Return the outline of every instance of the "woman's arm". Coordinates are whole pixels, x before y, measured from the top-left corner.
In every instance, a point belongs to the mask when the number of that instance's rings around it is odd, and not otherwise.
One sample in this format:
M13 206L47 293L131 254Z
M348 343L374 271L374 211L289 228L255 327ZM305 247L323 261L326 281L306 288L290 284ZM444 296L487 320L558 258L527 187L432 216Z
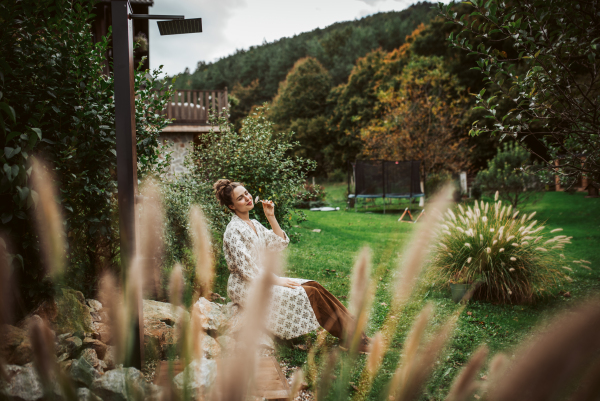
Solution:
M274 233L286 241L286 236L283 231L280 227L278 222L274 214L274 206L273 201L267 201L263 200L262 203L264 212Z

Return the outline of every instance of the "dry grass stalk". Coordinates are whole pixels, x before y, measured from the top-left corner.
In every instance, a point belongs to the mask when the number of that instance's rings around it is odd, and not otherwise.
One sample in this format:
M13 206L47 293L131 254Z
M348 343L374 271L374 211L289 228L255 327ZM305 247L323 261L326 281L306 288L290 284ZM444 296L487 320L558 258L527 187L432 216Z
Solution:
M12 308L10 296L12 292L12 283L9 264L8 261L8 254L7 245L3 237L0 235L0 327L5 324L12 324Z
M144 277L143 264L139 256L135 256L128 268L126 282L124 300L125 298L124 311L127 324L125 330L125 347L124 349L127 362L131 354L134 351L132 347L136 342L135 335L140 334L139 343L144 344L143 335L143 321L140 320L143 315L143 307L142 298ZM138 324L141 330L135 329Z
M304 380L304 375L302 369L297 369L294 374L292 380L291 387L290 396L288 399L289 401L293 401L297 396Z
M144 292L153 298L162 298L162 289L160 284L161 274L159 263L162 253L164 244L163 239L164 219L161 196L158 185L152 180L146 180L142 186L141 191L144 195L143 202L140 206L142 210L140 217L138 228L138 256L140 260L144 280L143 285Z
M34 319L29 328L29 336L33 353L34 365L38 373L43 386L46 391L51 391L53 384L53 373L57 370L56 366L54 336L52 332L45 323Z
M377 332L372 338L370 350L367 360L367 365L368 372L372 375L378 370L382 360L383 356L383 337L381 332Z
M398 276L393 302L394 309L398 308L405 304L408 300L424 265L425 258L430 249L433 240L436 236L438 217L436 217L444 212L448 206L451 193L451 186L445 186L432 201L429 207L430 213L425 215L414 235L414 239L409 243L407 252L402 262L403 266L401 273Z
M587 401L596 399L597 400L600 393L600 358L597 359L588 370L584 377L582 379L580 383L579 387L575 392L569 401Z
M489 379L488 383L492 382L496 378L501 378L505 371L509 367L510 363L509 358L503 353L496 353L490 362L489 367Z
M406 366L410 366L414 361L421 343L422 342L427 324L431 316L433 308L431 304L427 304L421 311L415 320L405 341L399 365L390 383L390 393L408 380L407 375L411 372Z
M33 169L32 180L32 189L38 194L31 197L39 200L35 206L35 214L42 253L44 258L47 271L53 278L60 276L64 273L65 265L65 258L66 240L64 229L62 214L56 201L57 194L53 184L53 175L48 171L48 167L38 160L34 159L32 165Z
M328 332L323 330L317 334L317 338L316 345L310 348L307 358L307 372L309 383L313 384L316 388L318 370L319 370L316 364L315 359L316 352L322 350L325 354L328 350L324 347L326 343Z
M524 344L515 352L516 358L512 364L511 369L507 369L503 375L495 377L489 388L488 399L494 401L525 399L532 401L551 399L555 395L571 389L600 351L600 299L593 299L574 310L562 314L554 319L546 331L529 342Z
M204 338L205 333L203 327L203 323L206 321L207 317L203 315L200 311L198 307L192 307L191 316L191 323L190 327L191 333L190 337L192 340L192 345L190 348L192 351L194 359L199 360L201 359L203 350L202 346Z
M176 263L173 268L170 275L169 284L169 300L173 308L176 308L180 306L182 302L184 284L183 271L182 266L178 263Z
M423 337L424 331L423 322L427 322L426 318L430 312L422 312L423 318L419 317L416 321L414 330L411 330L410 341L407 341L404 354L399 363L398 367L390 385L388 399L393 399L399 401L413 400L417 398L423 385L433 369L434 365L445 345L463 308L460 308L453 316L449 318L442 328L436 331L430 341L423 343ZM422 342L423 346L419 346Z
M211 247L210 237L206 220L199 206L194 205L190 210L190 221L193 243L194 254L196 258L196 282L200 291L199 296L205 296L209 295L212 289L212 285L214 276L214 262Z
M324 361L320 374L321 380L318 381L318 385L315 391L314 396L316 400L321 400L326 399L334 379L334 371L338 361L339 357L339 347L330 352L326 352L324 356Z
M345 334L346 338L346 344L350 350L351 354L356 353L365 327L369 317L370 309L374 291L371 287L371 253L369 249L365 247L361 251L353 269L352 281L350 295L349 313L355 318L352 325Z
M70 400L77 400L77 395L76 390L67 374L60 369L56 361L55 354L55 349L54 334L44 321L34 320L29 328L29 336L32 347L34 364L45 394L45 399L55 399L57 390L62 393L61 399Z
M460 401L465 400L472 395L472 393L476 390L478 386L476 382L478 372L481 370L488 354L487 346L484 345L479 347L469 361L466 367L461 372L455 380L446 399L448 401Z
M108 313L108 323L111 333L112 341L115 347L115 355L117 359L116 363L123 363L126 350L125 346L127 331L127 325L125 319L126 314L123 308L123 297L117 285L117 281L111 273L105 273L100 281L99 299Z
M398 269L401 273L397 275L391 307L380 331L382 335L381 350L382 355L386 354L392 338L396 332L400 314L410 297L423 267L423 263L432 242L436 236L436 226L439 218L448 206L452 190L451 186L445 186L430 202L430 213L424 216L414 234L414 238L407 246L405 256L401 259ZM369 372L366 368L362 373L359 382L359 390L355 393L354 400L364 400L377 372Z
M275 274L280 274L280 260L278 254L266 253L262 258L264 270L260 277L253 281L247 303L244 307L244 337L238 340L244 345L236 347L236 357L220 361L225 365L220 372L225 372L218 377L216 386L211 398L215 400L231 401L240 400L245 400L246 394L254 392L253 387L257 348L260 337L265 334L265 317L267 316L272 286L275 282Z

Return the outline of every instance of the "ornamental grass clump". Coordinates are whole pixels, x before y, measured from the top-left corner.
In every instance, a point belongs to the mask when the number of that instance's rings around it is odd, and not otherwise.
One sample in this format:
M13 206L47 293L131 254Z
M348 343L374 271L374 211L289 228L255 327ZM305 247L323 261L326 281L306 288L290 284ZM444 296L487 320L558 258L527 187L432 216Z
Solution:
M476 283L477 287L474 293L474 298L487 301L515 303L531 301L534 297L560 284L563 280L572 281L567 272L572 271L565 263L562 249L573 238L562 234L562 229L549 230L534 218L536 213L524 214L514 211L511 205L502 205L497 192L493 203L475 201L474 207L459 205L454 211L448 210L441 225L440 239L435 249L430 272L434 281L441 284L452 283Z

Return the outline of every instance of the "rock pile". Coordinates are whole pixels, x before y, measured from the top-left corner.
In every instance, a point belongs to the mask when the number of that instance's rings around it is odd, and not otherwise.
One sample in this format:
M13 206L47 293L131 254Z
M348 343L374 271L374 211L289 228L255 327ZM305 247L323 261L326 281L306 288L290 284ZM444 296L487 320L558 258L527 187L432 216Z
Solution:
M29 326L36 320L44 320L54 332L56 360L62 372L67 373L76 387L78 400L161 399L161 388L147 382L139 370L116 365L115 349L108 323L108 313L99 301L92 299L84 299L83 294L77 291L64 288L55 299L44 303L30 315L14 326L6 325L0 327L0 353L7 364L5 371L7 378L6 384L0 387L0 398L11 397L15 399L36 401L46 397L41 381L33 362L33 351L29 336ZM196 390L207 389L213 383L216 375L216 363L212 360L222 355L222 347L234 352L236 342L228 331L229 306L220 305L201 298L194 306L202 314L203 328L208 334L202 340L203 359L186 367L184 371L174 378L175 387L182 389L185 382ZM146 359L163 360L176 355L179 323L188 317L188 312L182 308L174 308L171 304L149 300L143 300L144 326L144 343ZM56 399L65 399L57 383L54 391ZM59 372L50 372L53 376Z

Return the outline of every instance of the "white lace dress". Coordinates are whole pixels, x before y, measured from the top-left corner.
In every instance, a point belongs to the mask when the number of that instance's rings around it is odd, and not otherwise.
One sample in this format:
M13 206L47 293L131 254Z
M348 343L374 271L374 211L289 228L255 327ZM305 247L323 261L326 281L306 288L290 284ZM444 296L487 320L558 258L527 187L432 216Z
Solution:
M227 289L230 298L234 304L234 315L232 319L239 322L248 298L252 281L260 275L263 269L260 258L266 248L271 251L283 251L287 246L290 240L284 232L285 240L263 226L256 220L252 220L257 233L245 222L234 214L226 229L224 236L223 248L225 257L230 273ZM273 286L269 307L269 312L266 323L267 329L273 334L284 339L291 339L318 329L319 325L305 290L301 287L293 288L278 286ZM292 280L302 284L311 280L293 278Z

